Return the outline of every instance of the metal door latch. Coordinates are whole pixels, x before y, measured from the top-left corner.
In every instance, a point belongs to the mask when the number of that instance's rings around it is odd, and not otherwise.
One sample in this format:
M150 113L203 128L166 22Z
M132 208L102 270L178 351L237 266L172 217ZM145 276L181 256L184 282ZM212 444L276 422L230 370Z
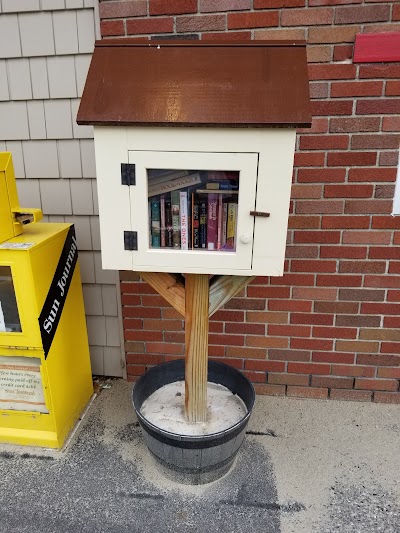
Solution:
M250 215L256 217L263 217L267 218L270 217L270 213L266 212L258 211L250 211Z

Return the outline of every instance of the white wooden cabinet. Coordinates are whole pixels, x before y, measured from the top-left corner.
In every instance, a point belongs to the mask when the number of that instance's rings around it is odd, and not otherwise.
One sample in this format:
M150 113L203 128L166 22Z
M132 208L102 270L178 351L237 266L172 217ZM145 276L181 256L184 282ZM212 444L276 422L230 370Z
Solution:
M295 129L254 128L183 128L95 126L95 142L100 218L101 244L103 268L149 272L192 273L243 275L282 275L285 249L295 138ZM181 203L179 230L175 224L173 230L181 232L181 241L169 242L165 220L173 190L182 193ZM209 226L209 237L216 242L201 241L200 234L194 231L200 221L197 209L204 209L204 203L210 212L217 205L217 236L212 235L213 227ZM232 232L232 218L235 211L234 224L235 228L234 237L227 240L227 227ZM187 225L182 222L186 207ZM230 225L226 224L231 213Z
M248 276L279 276L283 274L296 129L311 126L311 118L305 41L250 41L221 43L212 41L158 41L140 42L128 38L103 40L96 43L77 118L78 124L94 126L103 268L144 272L185 273Z

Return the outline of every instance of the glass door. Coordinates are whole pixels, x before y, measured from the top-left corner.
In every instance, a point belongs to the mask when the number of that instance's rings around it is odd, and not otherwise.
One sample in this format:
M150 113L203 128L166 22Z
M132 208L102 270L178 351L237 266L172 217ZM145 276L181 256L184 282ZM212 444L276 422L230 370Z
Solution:
M15 293L13 280L10 266L0 266L0 332L22 332L21 325Z
M138 250L133 252L133 265L138 266L181 267L197 268L204 273L209 268L219 268L222 274L224 270L251 269L253 241L254 219L249 212L254 209L256 189L258 154L130 151L129 162L136 165L136 185L130 188L132 230L138 232Z
M0 262L0 346L7 347L26 347L41 348L42 344L40 334L35 294L32 283L29 260L27 260L26 254L22 253L18 261Z

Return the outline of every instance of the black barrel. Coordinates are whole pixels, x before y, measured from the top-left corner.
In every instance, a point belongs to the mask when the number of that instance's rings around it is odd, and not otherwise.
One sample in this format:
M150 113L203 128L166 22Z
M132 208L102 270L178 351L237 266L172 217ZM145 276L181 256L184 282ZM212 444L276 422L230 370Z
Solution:
M223 385L243 400L247 409L247 414L237 423L233 426L220 432L201 436L179 435L161 429L151 423L141 415L140 410L143 403L151 394L163 386L170 383L184 380L184 360L176 360L153 367L142 376L134 386L132 395L134 407L148 448L161 466L164 473L167 477L179 482L189 484L203 484L216 480L229 470L244 439L247 424L250 418L255 399L254 389L250 381L240 372L234 368L222 363L212 361L208 362L208 381L214 383Z

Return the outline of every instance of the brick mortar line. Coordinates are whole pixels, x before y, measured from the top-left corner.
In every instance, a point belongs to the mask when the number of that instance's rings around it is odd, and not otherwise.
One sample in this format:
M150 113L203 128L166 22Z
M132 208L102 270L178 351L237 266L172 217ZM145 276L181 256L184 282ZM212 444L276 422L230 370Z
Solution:
M400 101L400 96L396 95L392 95L388 96L384 95L376 96L365 95L367 96L347 96L333 97L329 96L325 97L312 97L309 99L313 102L325 102L328 100L334 102L342 102L353 101L355 104L361 101L380 100L385 101L389 99L391 100ZM331 80L329 82L344 82L371 81L373 82L378 81L384 81L381 79L368 79L359 80L353 79ZM382 114L355 114L356 117L363 116L373 116L377 117ZM311 80L310 84L316 83L327 82L327 80L320 79L322 80ZM382 115L396 116L400 116L400 112L398 113L383 113ZM353 116L353 114L349 115L328 115L334 118L345 116ZM395 81L400 83L400 77L398 78L394 78L387 81ZM220 33L224 33L223 31Z
M301 153L309 153L313 154L326 153L326 154L340 152L348 153L361 152L377 152L396 151L397 149L392 147L384 148L378 147L380 148L338 148L328 148L324 149L300 148L297 150ZM370 168L372 165L354 165L348 166L345 165L338 167L335 164L334 168L349 168L347 169L356 168ZM381 133L385 134L387 132L378 132L364 133L357 133L354 135L366 135L373 136ZM315 168L317 167L297 166L296 165L295 169L302 168ZM337 133L331 132L330 136L331 135L346 135L346 133ZM400 136L400 131L399 133L388 134L394 136ZM329 137L329 134L325 134L324 137ZM325 165L329 168L333 168L329 165ZM380 184L382 182L372 182Z
M347 7L343 5L330 6L311 6L308 8L304 6L293 8L284 7L278 8L252 9L252 8L241 10L201 11L190 13L166 13L150 14L148 2L147 4L147 14L129 15L124 17L128 19L147 19L165 17L184 17L189 18L208 17L224 15L246 15L252 13L265 14L279 12L279 16L278 25L253 28L257 30L270 29L294 30L301 29L300 30L334 28L348 28L352 26L360 26L360 34L364 34L365 29L375 26L389 25L392 23L396 24L400 21L387 20L383 21L362 21L337 23L334 19L332 23L323 23L308 25L304 24L288 25L281 25L281 14L287 9L289 13L295 10L305 10L320 11L330 9L334 11L338 8ZM352 44L351 42L345 41L339 41L337 42L321 42L323 43L314 42L309 44L313 45L324 44L331 45ZM115 16L111 17L100 17L100 21L113 20L121 20L124 16ZM355 4L347 6L355 8L359 7L363 4ZM378 6L382 5L379 1L374 4L367 4ZM116 0L114 3L119 4ZM21 13L16 12L17 15Z

